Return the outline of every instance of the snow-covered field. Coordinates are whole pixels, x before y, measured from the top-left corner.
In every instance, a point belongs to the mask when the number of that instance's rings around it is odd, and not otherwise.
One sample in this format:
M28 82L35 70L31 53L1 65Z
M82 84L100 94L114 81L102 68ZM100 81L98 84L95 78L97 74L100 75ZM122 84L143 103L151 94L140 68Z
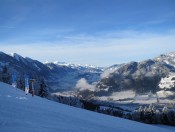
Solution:
M157 96L154 94L149 93L140 95L139 94L135 96L133 103L146 104L158 103L157 102Z
M125 90L127 91L113 92L113 94L109 96L103 96L95 98L96 99L98 100L111 102L116 103L120 103L124 104L125 103L129 103L133 102L135 94L132 90Z
M25 95L23 91L14 88L6 84L0 83L0 132L152 132L150 131L158 132L156 131L163 132L175 132L175 127L164 126L160 126L144 124L128 120L118 118L97 113L88 111L81 109L68 106L47 100L36 96L32 97L31 95Z
M139 104L146 104L157 103L159 100L159 103L174 103L175 101L175 99L169 99L166 97L173 96L174 96L174 92L170 91L166 91L162 90L158 91L157 94L153 94L150 92L143 94L135 94L135 92L131 90L127 90L125 91L115 92L112 94L108 96L93 97L96 99L102 101L111 102L119 104L121 103L122 104L134 103Z

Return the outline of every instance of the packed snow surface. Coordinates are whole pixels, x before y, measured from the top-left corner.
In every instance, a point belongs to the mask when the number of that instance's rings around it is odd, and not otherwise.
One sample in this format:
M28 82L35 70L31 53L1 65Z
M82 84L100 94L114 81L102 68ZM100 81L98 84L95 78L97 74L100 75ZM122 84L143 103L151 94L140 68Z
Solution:
M36 96L32 97L31 95L25 95L23 91L12 87L6 84L0 83L0 129L1 132L149 132L153 131L158 132L175 132L175 127L163 126L157 125L152 125L144 124L136 122L115 117L105 115L93 112L88 111L81 109L68 106L44 99Z

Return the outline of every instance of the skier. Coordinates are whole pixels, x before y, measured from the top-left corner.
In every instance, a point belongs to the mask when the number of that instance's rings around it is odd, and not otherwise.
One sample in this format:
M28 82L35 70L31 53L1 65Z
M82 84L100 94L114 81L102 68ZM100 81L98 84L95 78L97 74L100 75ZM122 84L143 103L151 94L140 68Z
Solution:
M17 85L16 80L16 74L14 72L12 75L12 85L15 89Z
M32 87L32 95L33 97L35 93L34 88L34 83L35 79L30 79L30 80Z
M25 90L26 96L29 92L29 85L28 76L25 76Z

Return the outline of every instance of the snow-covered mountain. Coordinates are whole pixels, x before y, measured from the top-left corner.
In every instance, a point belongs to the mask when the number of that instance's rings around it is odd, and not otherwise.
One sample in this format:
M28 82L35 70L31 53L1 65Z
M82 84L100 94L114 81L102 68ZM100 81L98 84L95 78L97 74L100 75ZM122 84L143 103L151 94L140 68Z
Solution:
M27 57L25 58L15 53L14 53L10 55L6 54L2 52L0 52L0 66L1 70L4 66L7 66L12 74L12 72L14 72L18 74L20 77L23 73L24 76L24 74L28 74L34 77L37 76L45 76L49 74L50 74L51 70L46 66L42 63L36 60L31 59Z
M101 75L101 79L105 78L109 78L107 77L110 76L110 74L114 72L118 69L124 65L126 65L124 63L122 64L116 64L109 67L105 68Z
M98 67L94 65L86 64L85 65L79 64L68 63L64 62L54 61L55 62L51 62L59 66L63 66L70 67L74 69L91 69L91 70L95 69L95 70L99 69L100 70L104 68L102 67ZM49 64L49 62L44 63L47 64Z
M100 80L100 76L103 70L103 68L90 65L78 65L66 63L58 62L59 61L52 63L45 63L46 66L50 68L53 72L51 76L52 76L51 79L48 80L48 84L53 87L51 88L54 89L55 87L55 90L60 89L67 89L69 90L75 87L78 80L82 79L80 78L84 78L89 82L87 83L91 83L96 82ZM55 78L52 78L53 77Z
M154 60L160 62L165 62L165 63L174 67L175 67L175 52L171 52L167 54L163 54L155 58Z
M42 63L36 60L26 57L25 58L20 55L16 54L18 53L13 53L9 55L2 52L0 52L0 72L4 68L2 67L7 66L8 70L9 70L10 74L15 73L17 74L17 78L20 79L24 79L24 75L26 74L30 76L30 78L34 78L37 80L41 80L39 79L44 78L47 82L50 92L54 92L62 90L72 90L75 86L78 80L82 78L84 78L90 83L98 81L103 70L103 68L98 67L90 65L77 65L73 64L63 63L57 61L52 63Z
M129 90L134 91L135 94L143 94L151 92L154 94L159 91L158 85L161 79L162 78L167 76L171 72L175 72L175 52L169 53L170 54L161 55L153 59L150 59L139 62L131 62L123 64L117 64L109 67L104 70L104 68L94 66L90 65L84 65L61 62L57 61L53 62L42 63L36 60L31 59L27 57L25 58L15 53L10 55L0 52L0 69L2 72L3 66L7 66L11 74L15 72L18 76L18 78L24 78L24 74L28 74L32 78L39 79L44 77L47 82L50 92L54 93L60 91L64 91L71 90L75 88L78 81L83 78L87 80L83 81L87 82L90 87L95 89L95 92L89 92L94 96L101 98L101 96L113 96L115 92L125 91ZM86 87L84 82L81 86L81 89L87 89L82 87ZM88 94L90 93L82 91L82 94ZM92 86L89 84L93 84Z
M44 131L51 132L55 131L64 132L117 132L115 131L123 132L146 132L153 131L158 132L156 131L163 132L174 132L175 128L174 127L157 125L150 125L128 120L110 116L105 115L77 108L61 104L45 99L35 96L33 98L31 94L25 96L24 91L14 88L9 85L0 82L0 114L1 112L0 121L0 131L5 132L46 132Z
M150 59L139 62L131 62L124 64L120 65L116 65L109 73L109 68L102 73L102 75L104 74L101 79L99 83L97 85L99 95L100 93L104 93L105 94L106 89L108 89L107 93L109 94L110 93L117 92L125 90L132 90L136 92L137 93L147 93L151 91L153 93L159 91L158 86L159 83L161 79L162 78L166 76L171 72L175 72L175 52L172 52L172 53L161 55L153 59ZM110 74L105 74L106 72Z

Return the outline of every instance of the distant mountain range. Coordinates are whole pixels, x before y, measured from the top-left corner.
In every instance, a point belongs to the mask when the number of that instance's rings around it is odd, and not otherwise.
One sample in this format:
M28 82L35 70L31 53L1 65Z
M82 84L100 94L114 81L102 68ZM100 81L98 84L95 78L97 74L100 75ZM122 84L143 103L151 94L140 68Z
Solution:
M125 91L127 90L131 90L138 94L141 94L150 92L155 93L159 91L158 85L161 79L166 76L171 72L175 72L175 52L167 54L163 54L153 59L150 59L139 62L132 62L121 64L116 64L112 66L106 68L98 67L90 65L79 65L56 61L54 62L48 62L42 63L36 60L26 57L25 58L15 53L10 55L0 52L0 70L2 71L3 67L6 66L11 74L16 73L18 78L24 78L25 73L31 77L29 78L34 78L38 80L43 77L46 81L50 92L53 93L57 92L74 90L76 86L78 80L82 78L86 79L89 84L94 84L93 87L96 87L94 93L93 91L94 96L105 96L110 95L115 92ZM86 92L82 94L90 94ZM92 92L89 93L92 94Z
M53 90L70 90L74 88L75 88L77 81L81 79L81 78L85 78L88 82L89 83L91 83L96 82L100 80L100 76L103 71L103 69L102 67L98 67L90 65L79 65L64 63L58 62L54 62L52 63L45 63L45 66L49 67L50 70L51 68L52 73L49 77L48 81L48 85L52 87Z
M25 73L26 74L30 76L30 78L34 78L37 80L41 79L39 78L44 78L47 82L50 92L56 92L62 90L70 90L74 89L76 84L79 79L84 78L90 83L97 81L100 79L100 74L102 73L103 69L103 68L90 65L84 65L86 66L64 63L60 62L42 63L36 60L26 57L25 58L15 53L9 55L2 52L0 52L0 68L1 72L3 68L6 65L11 75L12 74L16 72L18 80L20 78L24 78Z

